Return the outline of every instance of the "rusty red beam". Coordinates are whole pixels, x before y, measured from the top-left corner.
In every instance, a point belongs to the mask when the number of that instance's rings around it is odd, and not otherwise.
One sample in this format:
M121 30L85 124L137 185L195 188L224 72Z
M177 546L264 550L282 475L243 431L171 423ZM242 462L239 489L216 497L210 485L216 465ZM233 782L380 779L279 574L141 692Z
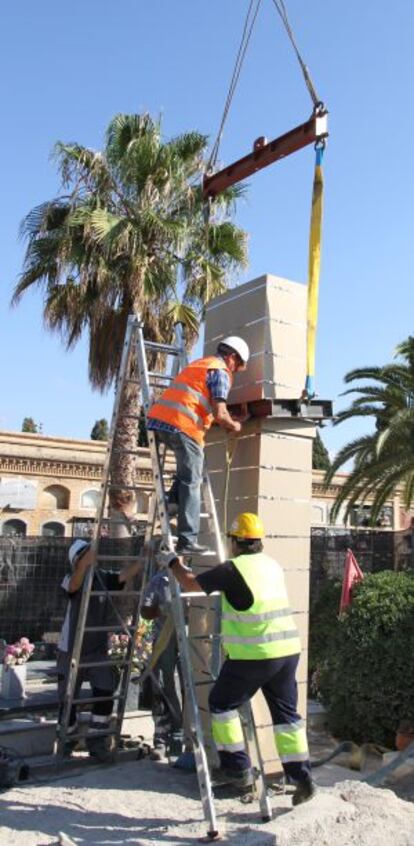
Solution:
M203 194L204 198L214 197L229 187L247 178L259 170L309 145L327 137L328 133L327 126L327 112L325 111L312 116L309 120L270 142L266 143L266 139L258 139L255 143L253 152L228 166L222 170L212 175L205 175L203 181Z

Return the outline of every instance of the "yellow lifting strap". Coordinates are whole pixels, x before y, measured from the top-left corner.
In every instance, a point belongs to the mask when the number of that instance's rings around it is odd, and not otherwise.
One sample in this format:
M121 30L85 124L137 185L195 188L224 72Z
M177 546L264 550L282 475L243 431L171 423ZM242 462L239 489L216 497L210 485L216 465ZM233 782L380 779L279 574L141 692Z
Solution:
M308 290L307 313L307 372L304 394L311 398L315 393L315 355L319 289L323 204L323 178L322 161L324 148L323 144L317 146L316 151L315 168L313 185L308 264Z

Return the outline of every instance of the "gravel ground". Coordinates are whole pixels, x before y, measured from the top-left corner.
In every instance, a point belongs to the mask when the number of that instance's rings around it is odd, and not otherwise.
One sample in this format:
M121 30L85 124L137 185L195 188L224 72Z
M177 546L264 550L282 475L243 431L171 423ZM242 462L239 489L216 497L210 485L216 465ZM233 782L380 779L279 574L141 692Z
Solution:
M200 804L195 776L175 771L166 764L154 763L147 759L108 767L95 768L83 773L42 784L30 784L10 790L0 796L0 843L5 846L48 846L59 843L59 832L63 831L78 844L94 844L98 846L154 846L154 842L167 846L184 846L195 843L206 831ZM218 799L216 807L223 843L241 846L388 846L414 846L414 805L398 798L392 791L371 788L356 779L343 781L330 788L321 787L312 801L293 810L289 795L275 796L272 800L274 818L270 823L261 824L257 804L243 805L237 797ZM323 767L317 775L320 783L335 777L337 770L343 775L344 769L330 767L329 776Z
M195 843L208 830L203 818L196 777L171 768L165 763L155 763L146 759L105 767L94 767L69 773L62 779L23 784L0 795L0 846L50 846L59 844L59 832L64 832L79 846L152 846L184 846ZM393 791L369 787L361 782L361 773L348 769L350 757L344 755L313 771L319 787L317 796L309 803L293 810L289 794L272 797L273 820L265 825L260 821L258 803L243 804L237 796L223 798L223 793L216 792L216 811L223 844L242 846L387 846L414 846L414 775L396 779L392 784ZM337 744L329 735L319 731L309 733L312 758L324 758ZM150 742L154 728L149 714L126 720L124 730L133 737L142 735ZM373 759L366 762L364 773L378 767L381 761Z

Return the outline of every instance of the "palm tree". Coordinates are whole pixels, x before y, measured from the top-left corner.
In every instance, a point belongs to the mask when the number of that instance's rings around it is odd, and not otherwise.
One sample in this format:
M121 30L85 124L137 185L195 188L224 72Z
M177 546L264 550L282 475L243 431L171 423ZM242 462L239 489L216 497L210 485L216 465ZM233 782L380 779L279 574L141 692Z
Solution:
M374 432L351 441L337 455L326 475L325 480L328 485L340 467L350 460L354 460L354 465L334 504L332 518L336 517L342 505L346 503L345 516L349 516L352 507L372 497L371 522L375 523L384 504L393 494L397 487L401 488L404 507L408 510L414 498L414 337L410 337L397 347L396 354L398 362L379 367L367 367L353 370L345 376L345 382L349 383L366 378L374 383L351 388L344 394L357 394L351 405L339 413L335 425L349 419L360 417L372 417L375 424Z
M205 303L230 285L229 275L246 262L246 235L230 221L235 201L240 192L233 190L222 195L211 210L210 224L206 225L200 184L208 138L195 132L186 133L168 141L162 139L160 122L147 115L125 115L119 114L108 125L104 152L97 152L76 143L55 145L55 153L62 181L62 194L30 211L22 225L22 233L27 242L23 271L14 292L13 303L17 303L27 289L37 284L44 291L44 319L48 328L61 334L69 350L86 331L89 337L89 378L94 389L106 390L117 377L128 314L139 312L144 322L147 337L155 341L172 342L174 325L178 320L185 325L189 345L196 338ZM134 446L136 427L126 415L139 411L139 392L136 386L129 384L124 392L117 444L128 450ZM135 466L129 457L119 458L112 475L115 484L132 485Z

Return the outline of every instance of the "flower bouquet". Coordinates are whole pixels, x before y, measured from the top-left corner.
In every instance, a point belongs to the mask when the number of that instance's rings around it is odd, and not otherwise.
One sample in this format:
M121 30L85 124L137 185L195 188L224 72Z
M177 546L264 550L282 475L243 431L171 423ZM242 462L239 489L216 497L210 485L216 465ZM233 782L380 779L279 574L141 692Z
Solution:
M136 634L133 655L133 668L142 672L150 657L152 650L152 622L140 621ZM109 638L108 654L121 660L126 656L130 637L126 634L120 633L120 634L110 633Z
M25 697L26 671L26 666L27 662L33 654L35 647L26 637L22 637L13 644L6 645L3 656L2 689L2 695L6 698L18 699Z

